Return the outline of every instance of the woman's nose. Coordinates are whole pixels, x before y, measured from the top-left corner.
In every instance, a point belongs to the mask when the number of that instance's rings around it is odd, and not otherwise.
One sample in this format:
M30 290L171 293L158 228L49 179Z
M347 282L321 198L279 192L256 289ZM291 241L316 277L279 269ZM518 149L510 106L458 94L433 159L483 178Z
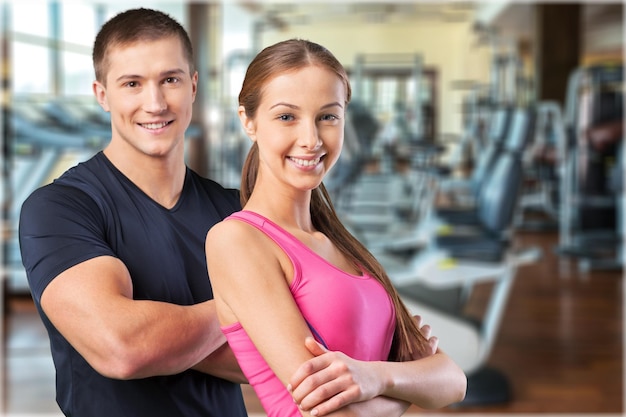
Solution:
M321 146L322 142L316 123L305 123L300 131L299 143L304 147L309 150L316 150Z

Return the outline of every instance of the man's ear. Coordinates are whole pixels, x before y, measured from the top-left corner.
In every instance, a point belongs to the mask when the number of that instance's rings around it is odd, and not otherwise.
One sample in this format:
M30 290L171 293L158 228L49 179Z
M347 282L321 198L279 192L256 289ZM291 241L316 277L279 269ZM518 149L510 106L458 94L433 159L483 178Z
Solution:
M110 111L109 107L106 93L106 89L103 84L98 81L94 81L92 84L92 88L97 101L100 105L106 112Z
M195 102L195 100L197 93L198 77L198 73L199 72L195 71L191 78L192 82L192 102Z
M256 131L255 124L253 119L248 117L244 107L240 105L238 108L238 114L241 124L245 131L252 141L256 141Z

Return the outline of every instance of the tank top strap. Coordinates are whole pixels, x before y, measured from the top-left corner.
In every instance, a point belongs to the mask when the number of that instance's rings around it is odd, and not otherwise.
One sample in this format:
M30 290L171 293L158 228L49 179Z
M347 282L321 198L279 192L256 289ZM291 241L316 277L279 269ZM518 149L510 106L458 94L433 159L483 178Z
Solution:
M235 219L243 221L257 228L273 240L288 256L291 260L293 264L299 268L298 256L297 255L301 250L303 244L291 234L270 220L259 214L251 211L241 210L230 215L226 220Z

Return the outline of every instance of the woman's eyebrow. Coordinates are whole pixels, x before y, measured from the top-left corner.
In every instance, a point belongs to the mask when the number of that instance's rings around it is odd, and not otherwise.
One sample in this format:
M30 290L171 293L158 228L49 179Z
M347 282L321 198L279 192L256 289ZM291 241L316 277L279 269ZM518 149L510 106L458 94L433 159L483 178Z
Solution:
M300 107L296 105L284 102L280 102L275 104L270 107L270 110L274 108L279 106L283 106L288 107L294 109L299 109ZM325 105L320 108L322 109L326 109L328 108L337 106L338 107L343 108L343 104L342 106L339 102L333 102Z

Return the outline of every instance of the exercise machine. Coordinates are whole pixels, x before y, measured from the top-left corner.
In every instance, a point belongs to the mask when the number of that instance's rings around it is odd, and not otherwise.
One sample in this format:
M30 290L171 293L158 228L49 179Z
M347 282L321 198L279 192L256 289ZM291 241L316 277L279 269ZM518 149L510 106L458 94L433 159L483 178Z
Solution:
M619 270L623 268L623 225L620 193L623 194L623 187L618 180L623 171L623 123L623 66L606 64L578 68L570 76L566 101L566 138L560 170L562 174L560 188L561 212L559 226L559 243L556 249L558 254L576 259L581 270L599 269L610 270Z

